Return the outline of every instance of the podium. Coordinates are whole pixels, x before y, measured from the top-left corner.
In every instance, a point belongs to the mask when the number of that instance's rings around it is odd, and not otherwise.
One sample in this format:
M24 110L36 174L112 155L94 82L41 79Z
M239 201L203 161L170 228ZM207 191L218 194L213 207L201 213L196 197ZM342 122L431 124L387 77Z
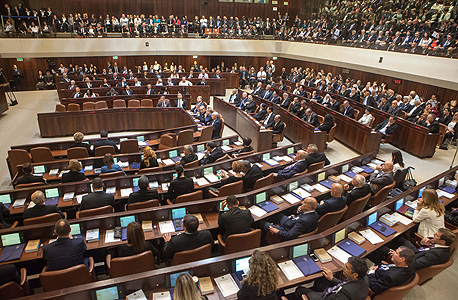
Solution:
M5 84L0 84L0 114L8 110L9 109L6 95L6 91L8 87L8 83L3 83Z

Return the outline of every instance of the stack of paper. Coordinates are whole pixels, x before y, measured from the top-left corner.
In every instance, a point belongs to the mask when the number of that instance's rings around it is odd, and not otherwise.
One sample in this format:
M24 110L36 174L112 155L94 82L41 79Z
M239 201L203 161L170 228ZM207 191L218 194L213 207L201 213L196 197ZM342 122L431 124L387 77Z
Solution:
M153 293L153 300L171 300L171 296L169 291L164 291L166 292Z
M293 159L291 157L287 156L282 156L282 159L286 162L291 162Z
M27 199L25 198L21 198L23 199L17 199L13 204L13 208L19 208L24 206Z
M126 296L126 299L129 300L148 300L148 299L145 295L143 291L141 289L137 291Z
M279 204L283 202L283 199L277 195L274 195L270 197L270 200L277 204Z
M314 254L317 256L321 263L324 263L332 261L332 257L328 254L324 248L318 248L314 250Z
M77 195L76 198L78 203L80 204L82 200L83 197L89 194L86 193L85 194Z
M115 194L116 192L116 187L107 187L106 189L106 193L109 194Z
M260 163L255 163L255 165L256 165L260 168L261 168L264 166Z
M290 260L280 263L278 263L278 265L282 271L286 276L288 279L289 280L293 280L298 278L303 277L303 273L300 270L292 260Z
M129 197L129 195L133 192L132 188L123 188L125 189L121 189L121 197L125 198L128 197Z
M300 199L292 194L290 193L288 194L286 194L282 196L282 198L291 204L294 204L300 202Z
M233 295L237 293L239 289L235 282L233 278L230 274L225 275L220 277L214 278L214 280L220 290L222 294L225 298L229 296L229 295Z
M242 142L238 141L234 142L234 144L238 146L242 146L244 144Z
M439 197L443 196L449 199L452 199L454 196L454 194L449 193L443 190L438 189L436 190L438 197Z
M417 200L413 201L406 201L404 204L409 207L413 209L416 209L417 205L418 200L417 202Z
M163 183L162 182L161 187L164 192L167 192L168 191L169 183Z
M254 205L249 208L249 209L252 214L258 217L261 217L267 213L267 212L257 206Z
M122 162L118 161L118 165L122 168L125 168L129 166L129 162L128 161Z
M171 159L166 159L162 161L165 165L170 166L168 165L173 165L175 164L173 160Z
M214 290L211 279L210 277L200 277L199 280L199 285L201 290L201 294L204 295L210 294L214 292Z
M29 253L38 251L40 244L40 239L35 239L37 240L30 240L27 244L25 248L25 253Z
M99 239L99 229L97 228L98 229L94 229L88 230L86 232L86 241L89 242L98 241Z
M200 186L208 185L210 183L203 177L199 178L196 179L196 183L199 187Z
M224 151L231 151L232 149L232 147L228 146L221 146L221 149Z
M312 186L312 187L322 193L329 191L330 190L326 187L320 184L316 184Z
M49 172L49 176L54 176L58 174L59 170L60 169L51 169Z
M351 256L350 254L340 248L336 245L327 251L329 254L340 261L345 264Z
M92 171L93 169L93 165L88 165L84 167L84 171Z
M301 188L298 188L294 190L291 192L298 196L302 199L304 199L311 196L311 194L305 190Z
M152 231L152 221L142 221L142 228L144 232Z
M119 238L115 238L114 235L114 229L109 229L111 230L106 230L105 237L105 243L119 242L122 240Z
M159 222L159 226L161 234L170 233L175 232L175 228L172 220L168 220L168 221Z
M306 191L310 193L314 191L315 189L311 186L309 184L305 184L300 187L306 190Z
M278 162L283 161L283 158L280 156L275 156L271 158Z
M359 173L363 172L365 170L360 167L355 166L350 169L353 171L353 172L358 174Z
M380 221L385 224L391 227L395 225L398 221L396 218L391 215L387 213L383 215L379 218L379 222Z
M63 174L70 172L70 170L64 170L60 172L59 177L60 178L61 178Z
M264 161L266 163L270 166L274 166L279 165L279 163L273 159L268 159Z
M375 232L370 229L368 229L360 231L360 234L371 243L374 244L380 243L384 241L383 239L378 236Z
M159 186L159 185L158 181L152 181L154 182L149 182L149 188L151 189L160 187Z
M348 183L352 181L352 180L353 179L348 176L344 174L340 174L342 175L338 175L339 178L344 181Z
M63 197L63 201L69 201L73 199L74 197L74 192L67 192L69 193L65 193Z
M211 173L209 174L204 175L205 179L206 179L211 183L212 183L220 182L220 179L215 174Z
M412 220L396 212L391 216L394 216L398 221L399 222L403 224L404 225L408 225L413 222Z

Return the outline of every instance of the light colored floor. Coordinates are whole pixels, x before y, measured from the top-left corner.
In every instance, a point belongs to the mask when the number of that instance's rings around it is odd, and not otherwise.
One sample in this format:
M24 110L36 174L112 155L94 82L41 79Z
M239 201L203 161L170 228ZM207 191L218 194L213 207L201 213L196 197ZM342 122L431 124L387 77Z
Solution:
M44 139L39 136L37 117L37 112L53 112L58 99L56 91L34 91L32 92L15 92L19 103L0 116L0 154L0 190L12 189L11 182L6 162L7 152L12 145L25 144L67 139L71 141L72 137L51 139ZM404 299L456 299L454 283L458 277L458 263L454 265L421 287L417 286ZM448 169L456 150L453 146L450 150L437 150L433 158L427 159L421 159L402 151L406 165L412 166L416 168L413 172L415 178L418 182L422 182ZM337 163L358 155L358 154L335 139L325 152L332 163ZM379 158L390 159L392 151L396 148L388 144L380 145ZM232 129L226 126L222 135L227 136L235 133ZM286 145L291 142L285 139L281 145ZM122 135L124 133L117 133L110 136ZM227 95L231 92L227 90ZM457 160L454 165L458 164Z

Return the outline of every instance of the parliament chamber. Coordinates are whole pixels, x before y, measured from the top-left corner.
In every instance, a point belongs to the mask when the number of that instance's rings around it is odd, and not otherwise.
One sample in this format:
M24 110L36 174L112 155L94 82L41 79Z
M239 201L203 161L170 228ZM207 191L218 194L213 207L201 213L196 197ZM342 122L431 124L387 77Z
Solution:
M455 298L458 215L458 166L455 160L458 147L457 3L449 0L419 1L319 0L221 0L129 1L21 1L7 0L1 9L0 54L0 121L3 159L0 168L0 299L89 299L93 300L136 299L212 300L217 299L304 300L322 299L375 300Z

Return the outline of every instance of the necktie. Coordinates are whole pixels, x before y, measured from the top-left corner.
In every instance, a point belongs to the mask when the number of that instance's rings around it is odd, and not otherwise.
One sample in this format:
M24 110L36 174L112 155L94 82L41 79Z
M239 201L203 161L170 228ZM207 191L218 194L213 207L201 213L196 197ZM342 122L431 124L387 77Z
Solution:
M335 291L336 291L340 290L341 286L342 286L348 282L349 281L346 281L342 282L334 286L327 289L323 295L323 299L328 295Z

